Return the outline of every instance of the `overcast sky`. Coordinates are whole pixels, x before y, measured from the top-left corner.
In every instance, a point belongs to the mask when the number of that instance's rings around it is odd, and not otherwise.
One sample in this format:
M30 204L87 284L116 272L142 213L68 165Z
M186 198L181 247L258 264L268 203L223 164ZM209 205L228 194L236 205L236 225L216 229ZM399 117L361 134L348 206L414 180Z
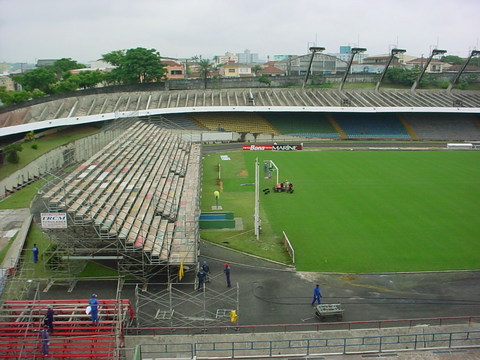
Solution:
M23 62L34 63L38 59L70 58L84 63L101 58L102 54L115 50L141 47L158 49L162 56L189 58L195 55L211 58L215 55L222 55L227 51L238 53L247 49L265 59L269 56L281 54L305 54L310 45L324 46L327 53L337 53L341 45L365 46L369 55L385 54L394 46L407 49L407 54L415 56L428 56L432 48L447 49L449 54L466 57L472 49L479 48L480 27L479 23L480 0L74 0L0 0L0 62Z

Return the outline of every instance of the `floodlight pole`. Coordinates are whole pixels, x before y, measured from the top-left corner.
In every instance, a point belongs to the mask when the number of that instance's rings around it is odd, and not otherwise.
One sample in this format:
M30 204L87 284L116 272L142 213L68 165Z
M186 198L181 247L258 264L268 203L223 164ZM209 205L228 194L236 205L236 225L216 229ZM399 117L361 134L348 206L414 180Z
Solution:
M392 61L395 55L403 53L407 52L405 51L407 50L394 48L394 49L391 50L391 54L389 59L383 71L379 80L376 85L375 91L378 91L380 87L380 85L384 78L387 72L388 68Z
M432 59L435 55L443 54L447 52L446 50L433 49L431 54L422 70L417 78L411 88L411 92L414 92L416 89L422 78Z
M315 53L318 52L325 50L325 48L323 47L311 47L308 49L312 52L308 68L306 74L303 84L302 88L305 88L311 69Z
M480 55L480 51L478 50L473 50L467 60L456 75L455 77L449 85L447 89L447 92L450 92L456 83L467 66L472 58L473 57L479 55Z
M364 48L353 48L349 51L351 51L351 54L349 62L343 78L339 88L339 91L342 91L347 78L352 64L354 59L354 57L357 53L361 53L366 51L368 49Z

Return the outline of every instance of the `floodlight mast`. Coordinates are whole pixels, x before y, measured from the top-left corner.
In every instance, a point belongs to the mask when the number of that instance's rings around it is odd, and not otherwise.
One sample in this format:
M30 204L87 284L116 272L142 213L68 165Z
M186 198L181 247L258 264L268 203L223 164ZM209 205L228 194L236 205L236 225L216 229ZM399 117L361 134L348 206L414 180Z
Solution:
M364 48L353 48L349 51L351 51L351 56L348 65L341 83L339 89L339 91L342 91L352 64L353 62L354 57L357 53L361 53L366 51L368 49Z
M473 50L467 60L456 75L455 77L449 85L447 89L447 92L450 92L460 77L472 58L472 57L480 55L480 51L478 50Z
M391 50L391 54L389 59L383 71L379 80L376 85L375 91L378 91L382 82L393 59L395 55L404 53L407 51L404 49L399 49L395 48Z
M316 47L310 47L309 49L312 53L307 71L303 84L302 88L305 88L311 69L315 53L324 51L326 49L323 47L318 47L314 46Z
M437 55L446 53L447 52L446 50L434 49L433 49L431 54L422 70L412 86L411 91L412 92L414 92L421 80L433 57Z

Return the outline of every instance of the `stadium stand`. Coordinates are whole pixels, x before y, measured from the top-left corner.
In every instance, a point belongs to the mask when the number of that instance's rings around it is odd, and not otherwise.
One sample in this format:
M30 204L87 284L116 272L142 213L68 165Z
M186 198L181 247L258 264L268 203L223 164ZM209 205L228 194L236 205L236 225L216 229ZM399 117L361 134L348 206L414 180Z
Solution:
M388 113L393 108L397 108L399 113L412 113L429 111L439 113L446 109L451 113L468 114L480 108L480 95L478 91L415 90L384 89L378 92L365 89L347 89L340 91L333 89L233 89L121 92L82 96L78 94L74 96L53 100L45 98L26 104L26 107L15 110L0 109L0 136L41 129L58 125L78 124L116 119L126 116L136 116L160 122L162 127L193 130L206 129L218 131L219 127L228 131L278 134L277 130L256 115L250 115L250 122L256 122L255 127L245 124L245 108L251 108L250 114L255 114L259 111L266 112L280 112L281 108L296 107L295 113L311 111L315 108L322 108L322 112L331 107L331 113ZM405 132L393 132L386 137L403 138ZM205 112L205 107L212 107L212 116L210 120ZM345 138L341 131L330 119L332 125L341 138ZM362 134L359 128L352 133L357 138ZM239 115L239 107L244 107L241 111L244 115ZM415 139L411 132L409 138Z
M29 300L21 301L5 300L0 307L0 359L35 359L41 357L41 340L39 336L39 331L43 324L47 307L52 306L55 312L54 321L54 333L50 335L49 358L70 359L117 359L117 349L123 342L123 328L131 323L136 314L129 300L101 300L98 309L99 321L97 325L92 324L90 317L85 310L89 300Z
M332 115L338 124L339 124L348 137L352 139L365 138L385 138L410 139L410 136L401 122L396 115L387 113L383 114L379 114L357 113L353 114L341 113L337 113Z
M326 114L322 113L262 113L261 115L271 123L281 134L286 135L297 136L309 138L338 138L339 134L331 124Z
M274 128L271 124L258 114L252 113L198 113L191 115L192 117L206 128L211 130L220 131L248 132L252 133L279 134L279 131Z
M112 255L116 238L121 244L122 251L133 251L142 250L147 259L147 264L178 264L182 262L192 264L196 262L196 216L199 212L197 200L199 196L200 160L201 153L199 144L192 144L178 138L171 132L154 124L139 121L130 127L119 137L74 170L64 180L57 183L44 193L43 200L49 212L66 212L73 225L92 227L98 235L99 241L83 241L81 246L77 246L77 255L100 254ZM105 250L105 241L110 242L112 249ZM176 243L175 250L170 248Z
M479 117L472 114L456 114L434 113L411 113L407 114L402 114L402 115L410 125L420 139L431 140L473 140L480 139L480 128L477 124Z
M196 130L200 131L202 130L206 130L206 128L202 126L197 122L196 122L187 114L167 114L165 115L157 115L149 116L148 119L149 121L154 123L161 127L168 129Z

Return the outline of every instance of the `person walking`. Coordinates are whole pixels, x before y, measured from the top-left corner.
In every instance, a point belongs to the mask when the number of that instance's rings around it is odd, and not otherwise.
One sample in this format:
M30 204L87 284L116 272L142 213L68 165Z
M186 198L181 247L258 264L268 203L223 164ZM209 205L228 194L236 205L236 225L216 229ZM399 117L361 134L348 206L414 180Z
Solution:
M49 338L48 327L44 325L44 328L43 328L39 330L40 336L42 340L42 355L47 356L49 355Z
M317 301L319 305L321 304L321 300L320 300L322 296L320 290L319 285L318 283L314 289L313 296L313 300L311 304L313 307L315 303Z
M33 258L33 262L36 263L38 262L39 249L36 244L34 244L32 250Z
M228 263L226 265L225 263L225 267L224 272L226 276L227 287L229 287L230 289L231 285L230 275L231 271L230 266Z
M90 310L91 318L93 324L98 324L98 307L99 303L97 299L97 295L96 294L92 294L91 298L89 301Z
M205 281L206 283L210 282L210 269L208 264L207 261L203 261L202 268L205 274Z
M197 290L200 291L202 291L204 288L204 284L206 276L205 273L201 267L197 274L198 280L198 286Z
M53 306L48 306L44 321L44 325L48 327L50 335L51 334L53 334L54 330L54 323L53 325L54 319L54 311L52 307Z

